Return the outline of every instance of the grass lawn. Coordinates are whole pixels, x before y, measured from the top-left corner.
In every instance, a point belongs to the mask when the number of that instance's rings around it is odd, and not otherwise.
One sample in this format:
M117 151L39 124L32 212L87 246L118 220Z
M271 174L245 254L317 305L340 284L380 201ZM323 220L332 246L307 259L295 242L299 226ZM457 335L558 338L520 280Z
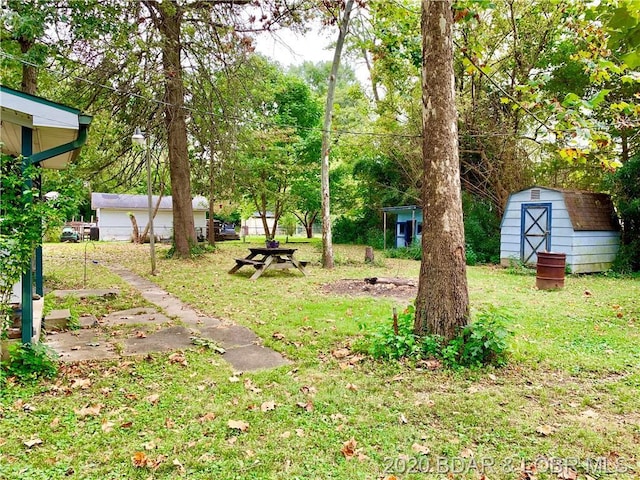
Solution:
M296 272L268 272L255 282L248 281L251 270L228 276L234 258L245 257L247 243L220 243L217 251L189 261L165 260L166 246L159 246L158 276L153 281L208 315L224 318L253 329L268 346L283 353L293 364L275 370L240 374L212 351L199 346L185 352L186 362L174 362L165 354L123 361L65 366L56 379L29 386L11 384L0 393L0 479L145 479L149 478L230 479L480 479L483 465L486 479L557 478L631 479L640 476L640 280L597 275L568 277L564 291L536 291L534 277L491 267L472 267L467 271L473 309L489 304L509 309L513 316L512 354L508 368L477 371L424 370L407 363L383 363L353 355L341 356L366 328L388 321L392 307L406 305L388 298L334 296L323 291L321 285L349 277L394 276L418 278L419 262L387 258L377 251L375 265L364 264L364 247L336 246L336 268L330 272L319 268L320 250L317 244L299 243L298 258L311 261L308 278ZM123 294L110 304L93 300L72 306L76 312L100 313L145 304L140 297L104 266L116 262L145 277L149 274L148 246L99 242L94 244L47 244L44 249L47 288L82 288L87 253L87 287L120 287ZM538 468L529 475L523 472L523 465Z

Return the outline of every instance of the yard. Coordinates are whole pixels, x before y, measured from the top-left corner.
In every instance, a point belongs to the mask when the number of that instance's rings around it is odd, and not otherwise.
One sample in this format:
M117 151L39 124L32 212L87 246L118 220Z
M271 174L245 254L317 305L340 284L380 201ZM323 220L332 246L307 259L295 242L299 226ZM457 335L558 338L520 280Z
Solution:
M493 305L509 309L514 318L511 362L506 368L459 372L418 364L377 362L350 350L368 328L389 320L393 306L404 308L408 294L402 291L366 292L356 287L350 296L344 280L376 276L418 278L419 262L386 258L378 251L374 265L364 264L364 247L336 246L336 269L328 272L319 267L320 246L304 243L297 245L297 258L310 261L308 278L297 273L269 272L253 283L248 279L250 272L227 275L234 261L246 254L248 243L218 243L218 250L187 262L165 259L160 245L157 284L208 315L223 318L253 329L266 345L284 354L293 363L278 369L253 373L233 372L219 354L200 345L186 351L183 358L161 354L112 362L64 366L57 379L32 386L9 385L0 395L0 478L41 479L76 478L304 479L449 478L461 479L636 478L640 471L640 281L599 275L569 277L563 291L537 291L534 277L513 270L490 267L470 267L468 273L472 306ZM149 275L148 246L99 242L95 244L45 244L45 284L49 288L83 288L86 256L87 288L119 287L122 294L111 304L91 300L74 308L99 314L143 304L141 297L104 266L118 263L143 276Z

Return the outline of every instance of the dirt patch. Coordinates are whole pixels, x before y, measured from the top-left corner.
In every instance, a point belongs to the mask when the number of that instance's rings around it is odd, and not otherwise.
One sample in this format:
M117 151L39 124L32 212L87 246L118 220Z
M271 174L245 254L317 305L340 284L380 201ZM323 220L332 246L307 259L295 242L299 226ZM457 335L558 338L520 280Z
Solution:
M411 301L415 299L417 295L417 287L408 285L396 285L387 283L371 284L365 282L364 279L343 279L332 283L323 285L322 290L327 293L337 295L361 296L382 297L392 298L402 300Z

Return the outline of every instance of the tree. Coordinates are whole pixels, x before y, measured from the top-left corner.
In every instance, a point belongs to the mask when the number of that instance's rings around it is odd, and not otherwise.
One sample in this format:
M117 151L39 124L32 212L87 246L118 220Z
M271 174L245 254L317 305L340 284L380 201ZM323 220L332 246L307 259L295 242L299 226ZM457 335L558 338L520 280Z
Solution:
M347 32L351 11L353 6L354 0L347 0L340 25L338 38L335 49L331 71L328 81L327 97L324 116L321 157L321 177L322 221L322 239L323 243L322 258L323 267L329 269L333 268L334 264L331 228L329 175L330 132L336 81L342 50Z
M453 21L451 0L439 1L422 0L423 76L423 159L424 165L422 194L423 216L422 248L423 252L416 305L415 332L420 335L438 334L448 341L457 335L459 329L468 323L469 303L466 276L464 231L462 211L454 80L452 27Z

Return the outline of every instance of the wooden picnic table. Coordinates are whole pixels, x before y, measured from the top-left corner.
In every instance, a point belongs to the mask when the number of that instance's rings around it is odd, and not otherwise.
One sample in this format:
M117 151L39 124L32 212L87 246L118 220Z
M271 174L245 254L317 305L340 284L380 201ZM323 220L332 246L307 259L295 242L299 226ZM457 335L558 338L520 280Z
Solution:
M235 273L241 268L246 265L253 266L256 270L250 279L255 280L261 276L265 271L270 270L295 268L300 271L304 276L308 275L304 268L307 262L298 260L294 258L294 254L297 249L287 248L270 248L260 247L258 248L249 248L250 254L246 257L241 259L235 258L236 265L227 273L231 274Z

